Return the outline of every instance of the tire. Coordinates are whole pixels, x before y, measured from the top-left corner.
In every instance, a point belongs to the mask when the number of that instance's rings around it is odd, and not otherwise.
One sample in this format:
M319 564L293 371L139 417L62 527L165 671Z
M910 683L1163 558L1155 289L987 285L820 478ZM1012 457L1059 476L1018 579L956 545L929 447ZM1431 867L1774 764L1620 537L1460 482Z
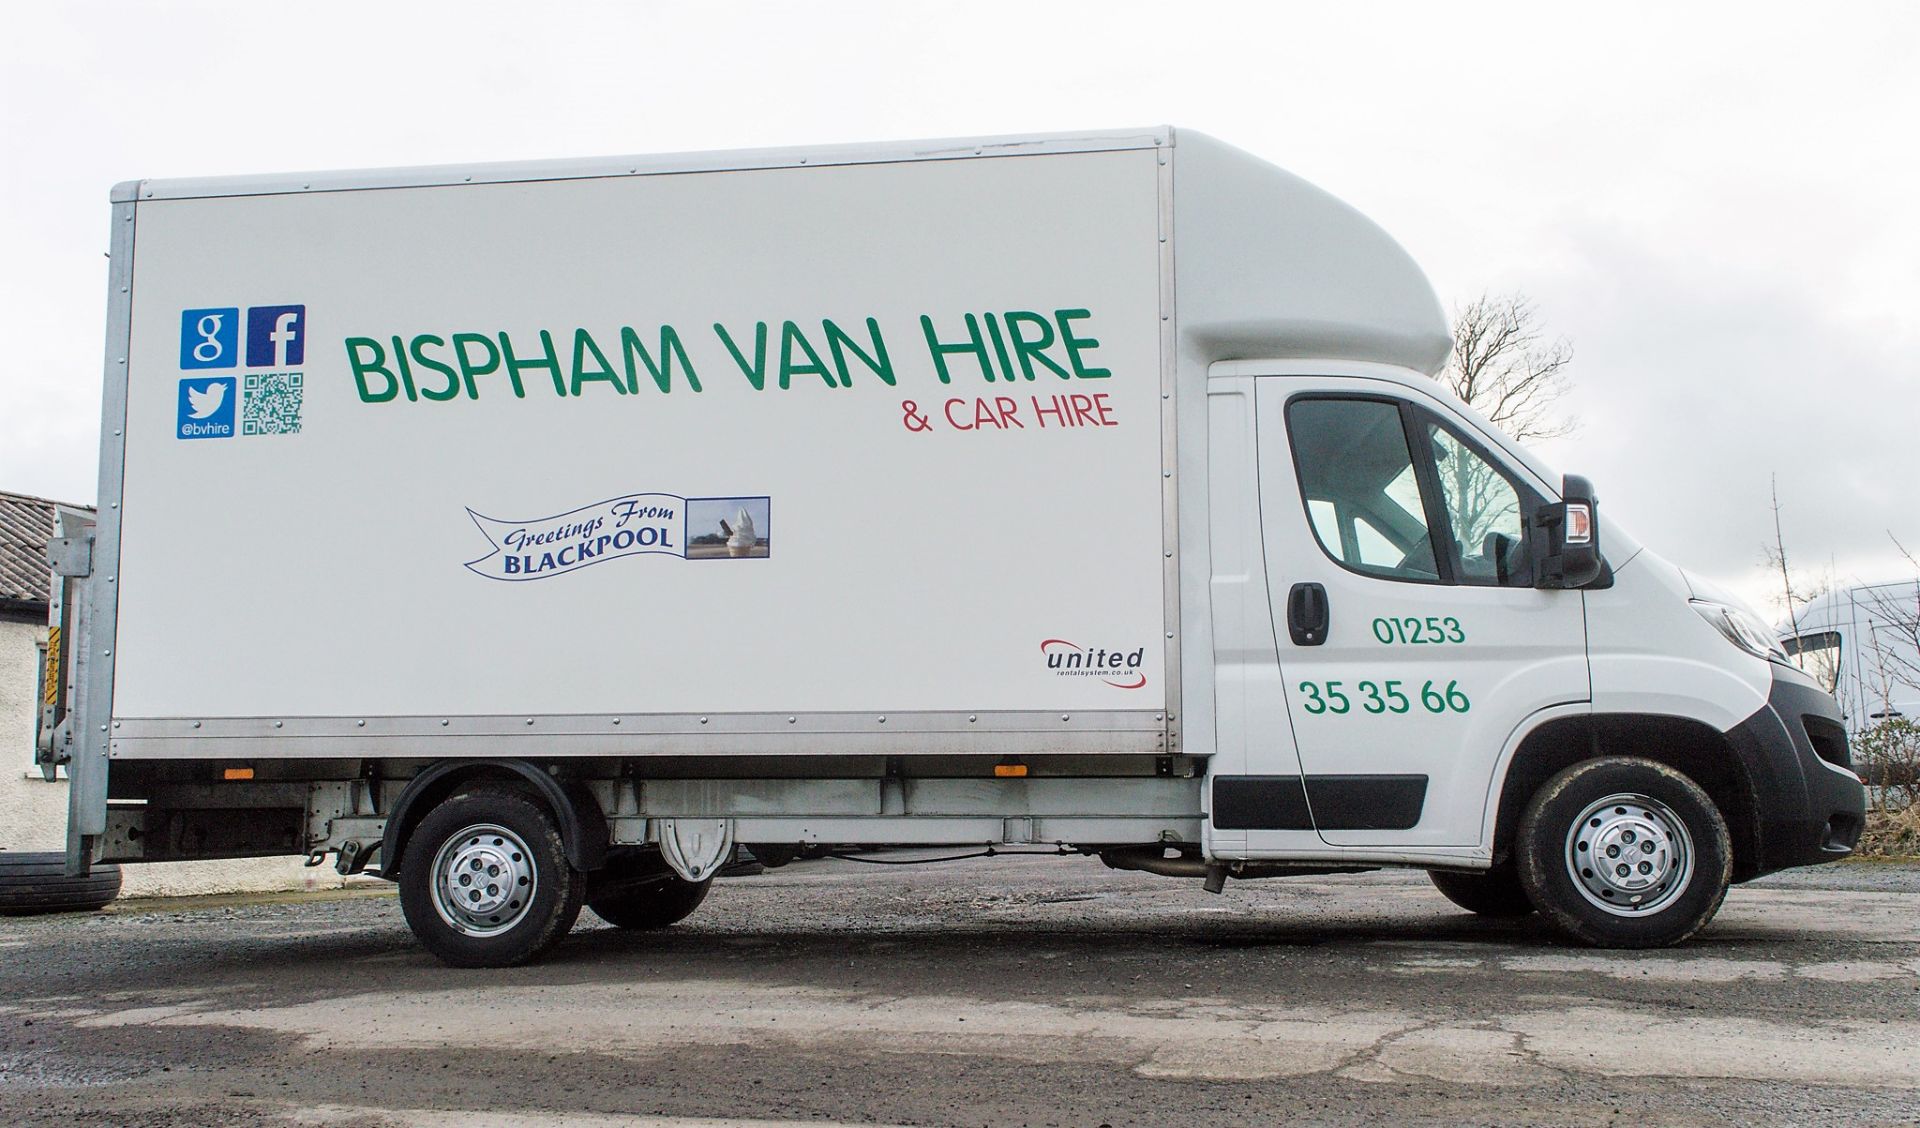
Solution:
M656 853L611 857L607 866L591 875L586 903L598 917L617 928L633 930L655 930L669 927L690 915L706 898L713 879L691 883L672 871Z
M1436 888L1453 904L1474 914L1495 918L1515 918L1534 913L1535 907L1521 884L1515 868L1509 865L1496 868L1483 873L1465 873L1431 870L1428 875Z
M1520 883L1539 910L1566 935L1590 946L1614 948L1654 948L1680 943L1706 925L1720 909L1731 880L1732 848L1725 821L1709 796L1686 775L1647 759L1615 757L1579 763L1555 776L1530 798L1519 825L1515 848Z
M796 844L748 844L743 849L767 869L776 869L787 865L798 859L802 849Z
M0 852L0 915L12 916L97 911L118 896L123 881L118 865L93 865L86 877L68 877L65 871L65 852Z
M398 882L403 915L421 944L444 963L457 967L508 967L539 957L566 935L580 914L585 878L568 864L556 820L544 804L525 791L490 784L455 794L427 813L409 836Z

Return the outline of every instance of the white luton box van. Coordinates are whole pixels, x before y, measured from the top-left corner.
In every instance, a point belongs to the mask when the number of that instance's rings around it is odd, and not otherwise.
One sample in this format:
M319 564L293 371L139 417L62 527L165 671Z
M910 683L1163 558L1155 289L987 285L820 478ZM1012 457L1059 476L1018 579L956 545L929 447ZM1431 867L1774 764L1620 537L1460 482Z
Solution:
M1643 947L1680 941L1712 918L1730 882L1850 852L1864 800L1832 699L1783 659L1767 627L1600 519L1585 481L1557 477L1438 386L1449 330L1423 273L1381 229L1324 192L1203 134L1160 131L127 184L115 189L99 522L73 515L53 547L62 660L49 663L41 760L72 775L71 863L297 854L397 880L407 919L426 947L452 964L500 965L532 958L567 931L583 903L621 927L659 927L686 916L741 846L766 863L857 846L1042 844L1204 882L1386 866L1422 867L1461 906L1492 915L1539 910L1588 943Z

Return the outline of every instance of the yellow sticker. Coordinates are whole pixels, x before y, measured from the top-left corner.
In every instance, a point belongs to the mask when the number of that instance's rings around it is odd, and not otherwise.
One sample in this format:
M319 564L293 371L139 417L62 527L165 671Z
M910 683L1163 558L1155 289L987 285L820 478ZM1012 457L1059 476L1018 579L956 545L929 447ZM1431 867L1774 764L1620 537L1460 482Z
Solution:
M62 665L61 658L62 631L57 625L49 628L43 691L43 705L52 706L58 704Z

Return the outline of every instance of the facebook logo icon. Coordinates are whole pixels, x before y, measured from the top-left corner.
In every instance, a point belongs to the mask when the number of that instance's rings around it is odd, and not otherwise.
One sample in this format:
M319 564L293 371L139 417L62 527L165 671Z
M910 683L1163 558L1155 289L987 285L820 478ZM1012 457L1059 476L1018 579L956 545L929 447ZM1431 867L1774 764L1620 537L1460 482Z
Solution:
M181 369L202 369L231 368L237 366L238 307L186 309L182 315L180 362Z
M302 365L304 360L304 305L281 305L277 306L253 307L248 310L246 363L249 368L276 368Z

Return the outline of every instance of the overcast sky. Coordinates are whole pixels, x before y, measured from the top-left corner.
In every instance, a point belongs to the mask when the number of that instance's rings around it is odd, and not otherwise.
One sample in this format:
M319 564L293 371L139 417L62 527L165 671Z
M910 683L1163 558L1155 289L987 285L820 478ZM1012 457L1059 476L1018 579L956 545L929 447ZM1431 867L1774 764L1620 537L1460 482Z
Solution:
M1171 123L1204 130L1315 181L1370 214L1412 251L1449 307L1485 291L1523 291L1573 347L1579 432L1544 449L1554 463L1594 479L1607 513L1667 556L1764 601L1769 475L1777 472L1789 548L1808 570L1867 580L1906 575L1888 532L1920 552L1916 464L1920 426L1920 5L1437 5L998 4L956 4L10 4L0 48L0 331L0 488L87 502L94 499L109 186L124 179L1049 131Z

